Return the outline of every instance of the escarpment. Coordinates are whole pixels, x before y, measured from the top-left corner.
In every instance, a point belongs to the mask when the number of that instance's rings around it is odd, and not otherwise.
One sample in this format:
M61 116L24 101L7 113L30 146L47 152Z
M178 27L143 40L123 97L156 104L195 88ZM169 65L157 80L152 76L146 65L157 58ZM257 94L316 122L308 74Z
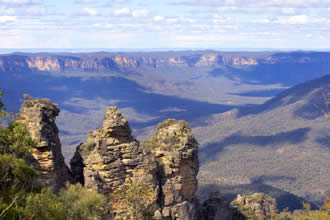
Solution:
M248 66L265 65L295 63L306 64L315 64L329 66L329 53L312 53L304 52L286 53L264 52L260 53L246 52L245 53L237 52L203 51L189 52L182 52L173 53L116 53L104 52L92 53L41 53L37 54L31 53L20 53L4 55L0 55L0 72L12 73L41 72L50 72L54 73L65 72L93 72L126 73L138 71L140 67L154 68L179 67L193 67L198 68L228 66Z
M144 147L148 148L156 158L158 166L158 181L160 185L159 205L161 206L161 211L163 219L196 219L196 203L197 203L195 195L198 185L196 176L197 176L199 168L198 153L198 144L192 134L188 123L184 121L179 121L172 119L170 119L158 125L157 134L144 144Z
M75 154L70 163L72 168L73 175L86 187L103 194L108 198L115 192L125 185L129 185L133 183L144 183L150 185L153 191L152 198L149 198L150 203L150 207L153 211L157 209L157 203L158 185L155 178L157 170L155 161L151 154L146 152L132 136L128 122L118 110L116 107L109 107L106 112L104 121L102 127L88 134L87 142L78 146ZM125 213L125 207L119 207L114 203L111 209L111 215L116 219L123 219L119 217Z
M61 145L58 134L58 129L55 123L56 116L58 116L59 112L57 105L52 103L49 99L26 99L21 108L20 113L16 121L24 124L27 128L31 136L32 140L34 140L36 144L36 148L32 149L32 153L33 159L32 163L39 173L38 182L46 186L56 193L59 189L64 186L67 181L74 182L70 171L64 162L64 159L61 150Z
M196 219L196 198L195 193L197 189L198 157L198 146L197 142L192 135L189 126L186 122L173 120L166 121L158 126L157 134L148 141L142 145L132 137L130 128L128 122L118 110L116 107L109 107L106 112L105 119L101 128L89 133L87 142L78 146L75 155L71 161L71 165L74 176L86 187L99 192L107 196L111 202L111 196L123 187L138 183L147 184L151 189L151 193L148 197L149 209L153 214L154 218L159 219L178 219L183 220ZM111 203L111 213L109 218L118 219L127 219L125 208L115 203Z

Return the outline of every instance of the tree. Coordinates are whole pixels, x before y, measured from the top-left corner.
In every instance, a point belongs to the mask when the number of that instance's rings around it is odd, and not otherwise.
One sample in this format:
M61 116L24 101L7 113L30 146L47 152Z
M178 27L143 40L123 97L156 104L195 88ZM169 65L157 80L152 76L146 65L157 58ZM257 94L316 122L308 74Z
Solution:
M5 123L7 116L8 118L8 114L4 107L4 105L1 99L2 99L2 92L0 89L0 130L4 128L4 121Z
M123 186L111 195L111 203L113 207L117 207L125 209L125 217L138 220L143 219L147 220L148 219L152 219L153 214L150 210L149 207L153 197L153 193L152 188L150 185L142 183L132 183L132 184Z
M28 218L26 219L43 219L52 220L65 219L66 214L64 205L55 194L52 193L45 189L44 189L39 193L32 193L27 197L25 210L25 214Z
M78 220L82 219L84 220L101 218L105 213L106 209L105 208L106 201L103 195L83 187L81 184L71 185L67 182L66 188L61 190L59 194L59 201L63 203L65 209L65 213L66 219L71 220Z
M29 134L27 129L24 125L20 123L10 122L8 126L2 130L0 130L0 154L11 154L15 156L16 158L31 159L31 151L36 145L36 144L32 139Z

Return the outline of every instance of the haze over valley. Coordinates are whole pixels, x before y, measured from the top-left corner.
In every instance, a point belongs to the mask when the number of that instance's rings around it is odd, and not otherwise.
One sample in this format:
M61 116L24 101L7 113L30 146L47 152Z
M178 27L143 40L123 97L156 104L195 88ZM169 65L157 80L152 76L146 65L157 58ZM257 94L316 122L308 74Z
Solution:
M220 190L230 201L237 193L258 192L263 191L278 199L280 210L288 207L292 210L301 207L301 201L308 201L318 207L329 192L330 175L328 123L317 106L324 108L324 95L329 97L330 52L231 52L209 51L177 51L175 52L133 52L117 53L113 52L77 53L19 53L0 55L1 89L4 93L3 100L9 111L18 112L24 93L34 97L46 97L58 104L61 110L57 123L59 128L63 152L67 162L71 159L78 144L85 140L87 132L100 126L107 106L117 106L129 120L135 134L140 141L151 136L151 132L158 123L169 118L184 119L192 125L193 132L200 144L200 156L201 164L199 176L201 199L212 190Z

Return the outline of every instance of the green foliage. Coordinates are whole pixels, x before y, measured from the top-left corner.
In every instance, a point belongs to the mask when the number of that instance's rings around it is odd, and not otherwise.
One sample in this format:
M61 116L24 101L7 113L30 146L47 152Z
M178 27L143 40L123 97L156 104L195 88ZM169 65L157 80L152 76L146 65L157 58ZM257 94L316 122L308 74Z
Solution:
M26 215L31 219L47 219L52 220L65 219L65 208L63 204L59 199L57 196L45 189L44 189L39 193L32 193L27 197L25 211Z
M0 131L0 154L4 154L9 153L14 155L15 157L20 158L29 159L31 156L31 149L36 145L29 135L29 134L26 128L23 124L19 123L11 122L8 127Z
M149 207L153 197L153 191L151 186L147 184L141 183L134 183L130 185L122 187L111 195L111 204L115 207L125 208L129 211L126 213L126 217L130 217L137 220L142 219L152 219L153 214L150 210Z
M176 125L178 126L178 132L167 133L166 135L162 135L162 137L160 138L156 136L152 136L149 140L143 140L143 144L144 148L148 150L152 150L158 148L162 150L171 150L171 149L176 147L177 145L181 143L181 137L186 135L191 136L193 136L192 135L189 123L183 120L169 119L168 119L163 122L158 124L157 128L158 132L162 129L167 128L171 126ZM194 138L192 141L196 141Z
M183 128L190 130L190 126L189 123L183 120L179 120L179 121L175 119L168 119L162 122L157 125L157 129L159 130L163 128L165 128L174 124L179 123L185 127Z
M12 155L6 154L2 154L4 155L0 155L0 183L1 181L0 190L0 196L5 199L11 197L10 195L16 194L24 191L26 192L30 192L32 188L32 183L34 179L37 175L37 173L31 165L28 165L24 159L18 159Z
M4 122L5 122L8 116L8 112L5 110L4 105L1 99L2 97L2 92L0 89L0 130L2 130L5 126L4 127Z
M158 147L159 147L158 138L155 136L153 136L149 139L147 139L143 140L142 145L145 149L150 150L154 149Z
M106 201L103 195L102 195L83 187L79 184L73 185L67 184L65 189L61 190L59 194L59 200L65 208L65 213L66 219L71 220L89 219L100 218L105 214L105 207Z
M0 154L0 219L18 219L23 217L26 210L24 209L26 196L35 190L33 186L33 181L37 175L37 173L31 165L28 165L24 159L17 158L13 155L9 154Z

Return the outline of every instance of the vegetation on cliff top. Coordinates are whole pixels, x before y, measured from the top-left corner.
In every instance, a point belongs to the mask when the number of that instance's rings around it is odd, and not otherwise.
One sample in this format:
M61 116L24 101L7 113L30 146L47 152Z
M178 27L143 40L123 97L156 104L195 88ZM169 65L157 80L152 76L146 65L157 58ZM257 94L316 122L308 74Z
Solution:
M31 163L33 159L32 155L32 151L35 146L35 142L31 138L26 128L23 124L12 122L6 124L8 113L5 111L3 103L1 101L1 90L0 92L0 184L0 219L49 219L53 220L64 219L70 220L81 219L91 219L97 217L101 217L105 211L105 200L103 196L95 192L91 192L80 185L66 185L66 188L61 190L58 196L41 186L35 183L38 176L38 172L34 168Z

